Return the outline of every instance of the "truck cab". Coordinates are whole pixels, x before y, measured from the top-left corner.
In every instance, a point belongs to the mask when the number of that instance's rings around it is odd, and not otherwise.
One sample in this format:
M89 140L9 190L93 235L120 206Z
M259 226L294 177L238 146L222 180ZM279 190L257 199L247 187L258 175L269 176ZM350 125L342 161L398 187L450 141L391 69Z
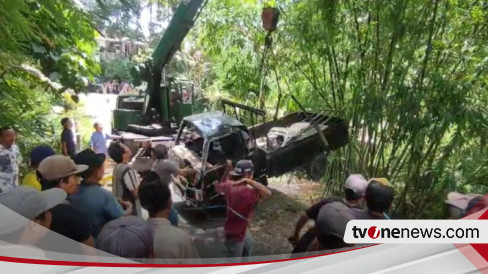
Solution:
M180 183L177 185L185 199L191 204L196 206L218 204L222 203L221 197L211 198L217 194L213 192L212 183L221 179L225 171L226 160L231 160L233 164L242 159L248 159L253 161L255 168L254 178L258 181L266 185L267 183L266 168L266 157L265 152L258 147L255 140L245 125L236 119L221 112L209 112L185 117L182 122L174 144L170 151L170 158L178 161L181 167L191 167L197 170L199 175L193 183L188 183L184 185Z

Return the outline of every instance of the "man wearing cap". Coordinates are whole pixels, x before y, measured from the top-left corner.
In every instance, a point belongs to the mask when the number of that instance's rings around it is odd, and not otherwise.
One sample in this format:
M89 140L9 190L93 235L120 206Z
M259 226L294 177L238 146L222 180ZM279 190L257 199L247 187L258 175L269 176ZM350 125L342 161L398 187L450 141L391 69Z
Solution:
M153 258L153 234L150 227L142 218L134 216L127 216L107 222L98 236L96 248L98 249L117 256L130 259L135 259L143 263L144 259Z
M315 251L344 248L351 246L345 243L343 240L347 223L351 220L355 219L355 213L353 209L344 203L339 201L326 204L319 210L315 225L317 238L308 246L308 251Z
M88 169L82 173L83 180L80 185L78 191L69 197L70 202L83 213L90 222L92 231L92 236L96 239L103 226L110 221L132 213L132 203L124 201L117 201L116 197L109 191L103 188L99 182L103 177L104 171L105 154L97 154L90 149L78 153L75 157L75 163L82 165L87 165ZM124 212L122 205L126 208Z
M41 181L42 189L47 190L57 188L64 190L69 195L76 193L80 179L80 174L88 169L88 165L77 165L70 157L62 155L53 155L43 160L38 167L38 174ZM52 223L49 228L53 231L80 243L93 247L94 243L91 233L90 224L87 218L75 207L66 200L61 204L56 206L51 209L52 217Z
M62 155L53 155L41 161L37 169L38 175L41 181L41 185L43 190L54 188L61 188L69 195L74 194L77 190L80 179L81 173L87 170L89 166L83 165L76 165L74 161L70 157Z
M367 207L367 210L363 210L358 213L357 216L358 219L389 219L388 212L391 208L393 203L394 195L394 190L392 186L390 186L389 181L385 178L374 178L369 181L365 194L365 199Z
M247 229L250 222L250 219L256 205L260 199L264 199L271 196L271 191L263 185L253 180L254 166L251 160L239 160L236 164L234 169L230 173L230 179L223 182L218 182L214 183L216 192L224 194L226 198L227 212L224 228L225 236L225 242L227 250L227 256L234 262L240 262L241 257L250 257L252 252L253 244L252 236L249 230Z
M311 219L317 222L318 215L321 208L327 204L334 202L341 202L350 208L360 209L361 206L364 199L365 192L368 184L367 180L360 174L352 174L345 180L344 190L345 198L326 198L313 205L302 214L298 221L293 235L289 239L294 246L292 253L301 253L306 252L310 244L316 236L316 228L315 226L307 231L300 239L299 234L308 221Z
M35 245L49 232L48 228L51 226L52 220L51 209L65 200L67 195L62 189L53 189L46 191L39 192L34 189L28 187L20 186L21 187L0 194L0 239L13 244L26 245ZM9 255L7 247L2 247L2 254ZM47 229L42 229L41 226L45 228Z
M31 187L39 191L42 189L40 182L38 180L36 172L35 172L39 165L41 161L50 156L56 155L54 151L50 146L44 145L35 147L30 154L30 164L33 171L28 173L24 178L21 185Z
M16 131L11 127L4 127L0 129L0 192L4 192L12 189L17 187L19 178L19 166L22 161L22 157L20 151L18 147L15 143L17 136Z

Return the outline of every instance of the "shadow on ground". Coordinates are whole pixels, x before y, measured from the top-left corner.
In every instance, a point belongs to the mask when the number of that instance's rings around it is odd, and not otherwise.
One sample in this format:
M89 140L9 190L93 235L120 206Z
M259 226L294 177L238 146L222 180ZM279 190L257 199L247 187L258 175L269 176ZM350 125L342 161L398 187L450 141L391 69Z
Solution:
M271 198L258 204L253 222L250 227L254 240L254 250L253 255L258 256L266 255L285 254L291 252L292 248L287 239L292 233L296 222L300 214L306 207L295 195L290 196L281 191L283 187L281 186L269 185L273 193ZM225 221L225 209L196 210L188 207L182 202L174 203L180 215L180 227L193 236L196 245L202 258L220 258L225 257L225 250L223 226Z
M211 229L221 227L223 227L225 219L226 213L225 207L209 209L198 209L187 207L184 202L178 202L174 204L178 212L180 217L180 221L184 221L187 225L201 229Z

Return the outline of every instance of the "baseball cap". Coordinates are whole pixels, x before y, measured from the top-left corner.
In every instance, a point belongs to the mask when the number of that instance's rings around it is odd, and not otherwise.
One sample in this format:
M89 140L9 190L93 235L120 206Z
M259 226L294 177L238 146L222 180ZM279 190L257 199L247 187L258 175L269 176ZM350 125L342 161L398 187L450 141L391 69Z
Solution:
M369 181L366 191L365 196L367 205L369 210L377 212L384 212L388 210L391 206L393 201L395 192L393 187L391 186L386 178L374 178Z
M253 172L254 168L252 161L248 160L241 160L236 163L234 170L229 173L234 176L239 176L243 175L247 173Z
M152 254L153 246L153 237L151 228L142 218L134 216L125 216L107 223L103 228L97 238L97 248L101 250L120 257L129 258L148 258Z
M40 192L32 188L23 186L20 186L16 188L0 194L0 220L0 234L7 234L18 230L24 227L27 223L46 211L61 203L66 199L67 195L65 191L59 188L54 188Z
M105 161L106 157L106 155L102 153L98 154L93 151L90 149L86 149L77 154L74 158L75 163L81 165L85 165L89 167L98 167L102 165Z
M368 183L366 179L360 174L352 174L346 179L344 187L345 189L349 189L353 191L358 197L363 197L365 194Z
M48 157L55 155L55 153L53 149L49 146L45 145L40 145L42 146L37 146L33 148L30 154L30 158L31 164L35 166L39 165L41 161Z
M352 210L346 205L342 202L337 201L326 204L322 207L319 212L316 223L316 227L318 231L318 235L330 235L335 236L342 239L344 237L345 231L347 224L350 220L354 219L354 214Z
M37 169L44 179L49 180L54 180L64 178L73 175L78 174L86 170L89 167L85 165L76 165L74 161L67 156L61 155L53 155L41 161Z

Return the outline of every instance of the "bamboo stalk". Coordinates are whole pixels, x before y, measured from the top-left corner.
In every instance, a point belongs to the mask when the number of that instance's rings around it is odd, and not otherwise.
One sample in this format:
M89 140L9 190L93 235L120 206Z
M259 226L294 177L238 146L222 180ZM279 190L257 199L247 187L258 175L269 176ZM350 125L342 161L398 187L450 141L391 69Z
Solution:
M432 41L434 33L434 28L437 16L438 6L439 0L434 0L434 9L432 14L432 18L430 22L429 29L429 34L427 44L425 51L424 60L423 58L419 79L417 83L417 88L421 88L423 84L423 80L424 80L427 67L430 55L431 55L432 47Z

